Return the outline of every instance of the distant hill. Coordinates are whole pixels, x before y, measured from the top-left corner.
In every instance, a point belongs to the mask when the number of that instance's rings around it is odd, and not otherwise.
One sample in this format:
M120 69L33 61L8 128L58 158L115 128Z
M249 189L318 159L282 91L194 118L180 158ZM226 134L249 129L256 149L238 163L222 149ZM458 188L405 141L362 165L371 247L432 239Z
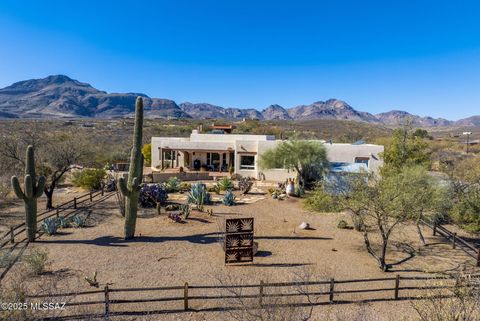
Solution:
M141 93L109 93L97 89L88 84L70 78L64 75L53 75L42 79L35 79L17 82L0 90L0 118L46 118L77 117L107 118L128 117L133 115L135 99L138 95L144 97L145 117L152 118L170 118L221 119L235 120L244 119L277 120L303 120L325 119L346 120L389 125L398 125L404 123L407 119L417 126L425 127L442 126L480 126L480 116L474 116L456 121L451 121L441 118L423 117L410 114L404 111L395 110L375 115L357 110L342 100L334 99L315 102L309 105L300 105L289 109L276 104L271 105L261 111L251 108L227 108L206 103L194 103L186 102L178 105L172 100L160 98L151 98Z

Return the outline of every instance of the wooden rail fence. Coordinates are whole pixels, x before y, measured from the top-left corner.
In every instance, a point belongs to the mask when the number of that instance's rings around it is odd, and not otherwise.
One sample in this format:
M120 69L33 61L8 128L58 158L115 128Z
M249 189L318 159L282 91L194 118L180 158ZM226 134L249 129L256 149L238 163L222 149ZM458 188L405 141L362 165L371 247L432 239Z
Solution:
M66 218L92 207L104 201L112 196L115 192L105 192L103 189L96 192L89 192L74 198L67 202L58 205L54 208L37 214L37 238L44 234L41 228L43 221L48 218L62 216ZM28 239L26 233L26 229L25 222L12 227L6 232L0 235L0 250L4 249L7 252L2 255L11 255L18 250L18 253L14 257L0 273L0 280L2 280L6 274L23 253L28 244Z
M423 219L422 223L433 230L433 236L436 236L438 234L450 241L453 249L459 248L472 258L476 260L476 265L480 268L480 249L476 247L476 246L465 240L461 237L455 232L450 231L436 222L429 222Z
M52 209L46 210L38 214L37 215L37 224L41 225L45 219L53 217L59 217L61 213L63 217L67 217L77 213L101 202L113 195L113 192L106 193L103 189L96 192L89 192L77 197L75 197L71 200L58 205ZM15 237L26 231L25 222L9 228L11 229L0 236L0 249L11 243L15 243Z
M433 291L441 291L454 288L455 278L448 276L403 276L397 275L393 277L366 279L338 280L334 279L317 281L269 283L261 281L257 284L227 285L208 285L192 286L187 283L177 286L134 288L114 288L107 285L102 289L79 292L27 296L27 302L41 302L45 300L54 301L57 297L66 302L65 315L55 316L56 319L103 318L107 321L111 316L128 315L148 315L153 314L176 313L187 311L220 311L249 307L256 308L289 305L289 301L282 302L268 300L283 297L306 299L307 296L326 299L320 300L292 301L291 305L309 306L313 305L384 301L418 299L429 295ZM235 300L247 300L248 304L234 305ZM247 289L248 293L230 291L233 289ZM89 307L76 314L75 307ZM480 274L470 276L471 280L480 278ZM173 290L175 294L170 294Z

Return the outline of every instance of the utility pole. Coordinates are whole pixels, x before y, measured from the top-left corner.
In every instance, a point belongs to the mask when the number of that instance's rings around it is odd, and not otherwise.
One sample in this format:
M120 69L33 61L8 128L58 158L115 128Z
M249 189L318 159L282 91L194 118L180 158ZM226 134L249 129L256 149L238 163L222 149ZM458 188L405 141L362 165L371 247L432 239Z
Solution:
M472 133L473 132L462 132L464 133L462 134L467 136L466 147L466 152L468 155L469 151L469 138Z

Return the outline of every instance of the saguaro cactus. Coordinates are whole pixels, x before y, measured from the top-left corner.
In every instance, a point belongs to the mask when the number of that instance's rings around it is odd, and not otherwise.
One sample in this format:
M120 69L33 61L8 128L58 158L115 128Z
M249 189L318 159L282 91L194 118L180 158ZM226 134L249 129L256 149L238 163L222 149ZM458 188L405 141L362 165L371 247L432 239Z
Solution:
M33 146L28 146L26 152L26 156L24 184L24 191L22 191L18 178L16 176L12 176L11 181L13 189L17 197L23 200L25 204L26 230L29 242L35 241L35 236L37 228L37 198L41 196L43 192L45 184L45 176L40 176L37 183L36 178L34 156L34 151Z
M125 205L125 214L124 235L125 239L130 239L134 237L135 231L138 204L139 192L141 187L143 171L143 156L141 152L142 144L143 118L143 101L141 97L138 97L136 101L135 118L133 145L131 152L130 165L129 170L128 181L127 183L123 177L118 180L118 187L121 192L126 198Z

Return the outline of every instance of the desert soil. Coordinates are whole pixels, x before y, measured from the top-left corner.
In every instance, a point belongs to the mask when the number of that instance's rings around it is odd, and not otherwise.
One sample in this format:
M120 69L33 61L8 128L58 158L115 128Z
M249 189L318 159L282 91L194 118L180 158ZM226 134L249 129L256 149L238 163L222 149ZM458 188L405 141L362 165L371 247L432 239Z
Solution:
M244 203L230 207L219 204L205 207L213 209L214 215L210 217L203 213L194 211L184 224L174 223L163 213L159 216L151 209L139 209L135 240L123 241L123 221L113 197L95 208L88 228L69 228L54 236L43 236L28 248L39 247L48 249L50 262L47 274L33 279L37 284L56 281L56 290L71 291L85 291L93 289L83 279L97 271L101 287L107 284L112 288L178 286L186 282L190 285L217 285L221 283L233 283L284 282L294 280L300 273L309 273L314 280L334 278L338 280L385 277L426 275L430 272L443 272L459 268L467 261L469 266L473 262L460 250L454 250L442 237L433 237L431 231L424 230L429 246L420 247L414 226L402 226L394 236L389 250L388 261L392 263L406 259L403 263L394 265L390 274L380 271L375 261L364 249L362 235L354 230L336 228L339 220L351 221L346 213L315 213L304 210L299 199L293 198L281 201L271 199L267 194L258 189L254 195L239 198ZM259 252L252 264L236 266L224 266L224 253L218 241L219 226L225 217L255 217L255 241L259 243ZM412 315L413 310L409 301L399 301L327 306L321 305L314 308L314 320L323 320L339 313L359 315L360 311L368 311L368 320L398 320L403 316ZM130 317L131 320L231 320L231 316L223 312L187 312L175 314L154 314L144 317ZM183 300L170 303L159 303L137 307L132 305L127 309L160 309L165 308L182 309ZM193 309L209 308L212 303L194 299L189 305ZM297 227L303 222L308 222L313 229L303 231ZM103 306L89 306L88 312L102 312ZM183 295L183 290L168 293L172 296ZM21 262L6 276L15 275L15 269L20 269ZM170 199L182 199L184 195L176 194ZM112 306L112 311L119 311L122 307ZM219 290L212 289L211 294L220 294ZM195 295L195 289L191 289L190 295ZM132 293L127 296L132 299L136 294ZM408 255L413 248L416 254ZM392 318L392 308L396 311Z

